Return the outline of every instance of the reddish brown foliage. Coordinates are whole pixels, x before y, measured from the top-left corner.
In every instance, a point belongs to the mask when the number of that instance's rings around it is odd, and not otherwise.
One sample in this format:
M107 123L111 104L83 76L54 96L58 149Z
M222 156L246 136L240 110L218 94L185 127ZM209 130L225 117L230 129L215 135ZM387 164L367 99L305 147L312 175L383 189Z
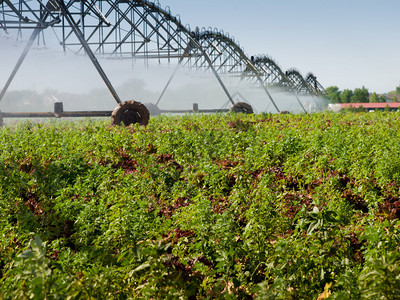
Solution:
M183 166L176 162L174 159L173 155L167 154L161 154L156 157L156 158L158 162L172 166L178 171L183 171Z
M391 196L387 198L386 198L384 202L382 203L378 203L378 214L384 216L389 219L400 219L400 203L399 198Z
M352 204L355 209L360 210L365 213L369 212L367 203L359 196L353 193L354 192L350 189L344 191L343 196L348 202Z
M179 240L180 239L184 237L192 237L194 236L194 232L189 230L189 231L182 230L178 228L176 228L172 231L169 231L164 239L164 241L170 241L173 243L177 243Z
M295 219L294 218L300 210L304 207L307 211L311 211L313 207L312 203L313 199L309 196L293 194L292 194L287 193L284 197L282 204L283 203L284 212L285 216L291 219Z
M43 213L43 211L39 200L38 197L35 192L27 192L24 196L25 203L26 205L35 216L41 216Z
M232 205L232 201L230 200L226 197L220 197L216 199L214 198L212 198L210 199L212 204L213 212L219 214L221 214L226 210Z
M218 161L218 165L222 168L221 169L225 170L229 170L236 167L236 166L240 163L236 161L232 161L228 159L225 159L223 160L219 162Z
M20 170L25 173L30 174L34 171L33 169L33 165L31 159L24 159L24 160L20 162Z
M353 258L354 260L359 262L362 263L364 262L364 256L363 258L362 248L366 242L364 240L360 242L359 238L358 237L355 233L351 233L348 239L350 242L350 247L353 251Z
M190 205L191 201L189 201L189 198L178 197L172 205L169 205L161 204L162 208L161 207L158 213L158 216L163 216L167 218L171 218L177 209L182 208L180 207L185 207Z

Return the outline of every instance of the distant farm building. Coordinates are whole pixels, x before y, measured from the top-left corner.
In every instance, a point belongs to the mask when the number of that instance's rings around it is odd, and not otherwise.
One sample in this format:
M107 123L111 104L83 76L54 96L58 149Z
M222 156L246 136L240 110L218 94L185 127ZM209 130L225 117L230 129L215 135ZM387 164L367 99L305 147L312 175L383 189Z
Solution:
M400 103L395 102L397 103L347 103L333 104L329 104L329 109L335 112L338 112L344 109L358 109L368 111L383 111L387 110L391 111L395 111L399 110L400 106Z

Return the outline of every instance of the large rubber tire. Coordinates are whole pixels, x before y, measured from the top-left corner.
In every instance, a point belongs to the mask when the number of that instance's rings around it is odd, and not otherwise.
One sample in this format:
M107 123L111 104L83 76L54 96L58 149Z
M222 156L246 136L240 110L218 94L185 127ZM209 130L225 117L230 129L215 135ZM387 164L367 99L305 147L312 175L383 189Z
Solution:
M254 113L253 108L248 103L242 102L238 102L231 107L230 111L235 113L239 113L252 114Z
M157 105L152 103L146 103L144 104L148 110L150 114L150 116L157 116L161 115L161 112Z
M150 116L148 109L142 103L138 102L131 100L133 101L128 101L121 103L116 107L112 113L111 118L111 125L121 125L122 122L126 126L137 123L144 126L148 124Z

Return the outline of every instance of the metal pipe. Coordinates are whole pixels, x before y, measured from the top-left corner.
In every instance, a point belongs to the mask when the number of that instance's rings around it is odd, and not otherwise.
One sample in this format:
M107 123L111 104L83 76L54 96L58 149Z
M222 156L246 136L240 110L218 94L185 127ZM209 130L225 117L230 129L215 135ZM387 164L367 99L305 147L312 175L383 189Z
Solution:
M72 118L79 117L77 118L94 117L110 117L113 111L64 111L60 113L52 112L0 112L0 116L4 118L64 118L62 117ZM160 110L161 113L222 113L230 111L229 109L197 109L199 110L191 109L171 109L169 110Z
M112 113L112 111L63 111L62 113L48 112L1 112L2 117L5 118L50 118L73 117L110 117Z

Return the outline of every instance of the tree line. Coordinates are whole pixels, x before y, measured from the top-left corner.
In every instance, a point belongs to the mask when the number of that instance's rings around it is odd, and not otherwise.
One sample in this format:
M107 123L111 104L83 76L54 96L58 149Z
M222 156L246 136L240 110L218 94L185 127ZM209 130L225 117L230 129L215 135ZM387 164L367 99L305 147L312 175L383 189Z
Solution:
M349 89L345 89L342 91L336 86L331 86L326 89L327 93L327 97L328 97L331 103L365 103L369 102L373 103L382 102L397 102L397 95L400 95L400 86L396 88L396 90L390 93L386 94L379 95L375 92L371 94L366 87L356 88L354 91Z

